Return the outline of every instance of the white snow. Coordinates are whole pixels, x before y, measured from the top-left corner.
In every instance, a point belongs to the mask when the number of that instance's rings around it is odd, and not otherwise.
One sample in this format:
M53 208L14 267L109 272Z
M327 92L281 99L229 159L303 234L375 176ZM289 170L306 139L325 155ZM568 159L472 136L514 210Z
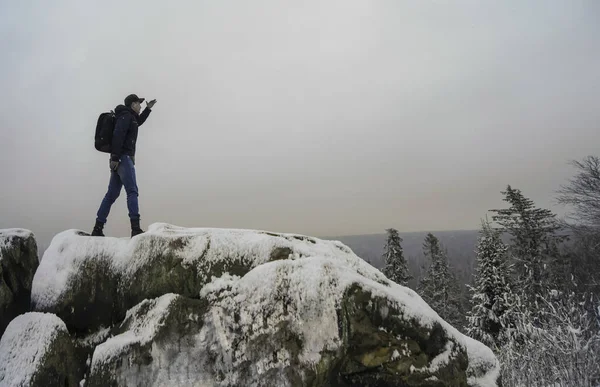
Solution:
M208 267L220 262L237 258L243 259L246 266L255 267L269 260L271 252L276 248L291 248L294 252L293 259L305 256L326 256L341 259L359 271L363 271L371 267L355 256L351 250L340 242L326 241L294 234L272 234L264 231L248 230L197 228L184 228L162 223L151 224L146 233L134 238L89 237L79 230L68 230L56 235L45 253L35 274L32 286L32 303L41 310L50 308L57 303L63 293L78 274L83 262L90 260L102 260L107 262L113 270L116 276L122 277L123 284L134 277L137 271L152 259L173 248L169 244L174 241L184 241L188 244L175 252L182 258L184 267L193 265ZM386 278L377 271L379 280L388 282Z
M129 346L136 344L143 345L151 341L162 324L171 303L179 296L174 294L166 294L157 299L149 300L145 300L128 311L124 323L131 321L132 323L124 333L112 337L95 348L92 360L92 371L94 371L99 365L112 358L121 356L125 352ZM140 319L132 318L141 308L151 308L146 315L146 319Z
M419 368L414 369L417 372L423 372L434 373L440 369L443 366L449 363L452 358L456 353L454 350L454 344L452 341L448 341L445 346L444 351L439 354L431 360L429 365L427 367Z
M499 372L499 365L491 350L482 344L463 335L444 321L412 290L389 281L382 273L358 257L347 247L340 243L291 234L271 234L263 231L195 228L189 229L160 223L149 226L147 233L133 238L95 238L84 236L76 230L65 231L55 237L43 257L33 282L32 299L39 305L53 305L70 284L82 262L89 259L104 260L124 282L133 277L139 269L169 249L180 256L184 266L206 269L225 260L239 259L251 270L242 277L225 274L217 278L204 278L206 284L199 295L211 301L211 310L203 316L203 326L199 336L192 338L202 350L208 350L219 358L216 362L225 376L225 380L233 384L242 382L235 373L236 366L248 361L255 365L253 372L260 374L289 364L291 354L283 350L276 353L254 353L246 346L254 338L275 333L279 323L286 322L290 330L302 339L303 346L298 360L309 366L318 364L323 350L336 350L341 344L338 330L336 309L342 300L345 290L355 283L375 296L389 299L389 305L403 312L396 316L389 307L379 310L383 318L414 319L424 328L439 322L453 341L428 367L437 369L451 361L460 348L466 348L469 355L469 382L480 387L493 387ZM111 338L96 348L92 361L92 370L115 356L120 356L134 343L144 344L151 341L176 295L169 294L154 300L147 300L130 310L125 321L133 320L125 333ZM289 258L270 262L270 254L277 248L289 248L292 253ZM152 309L144 321L129 318L144 304ZM169 359L165 350L152 345L152 359ZM174 360L182 369L197 366L189 363L195 360L181 357ZM492 371L477 380L478 370L490 367ZM180 247L173 241L186 243ZM193 356L206 356L201 352Z
M13 237L27 238L33 235L32 231L26 229L18 228L12 228L8 229L0 229L0 239L8 238Z
M3 259L2 249L9 248L12 242L12 239L16 237L19 238L28 238L34 234L30 230L17 228L13 228L9 229L0 229L0 261Z
M431 326L438 321L459 344L467 347L467 351L474 356L481 356L482 360L474 360L472 364L479 365L487 363L495 364L495 358L491 351L481 344L464 336L444 321L412 290L395 284L384 285L376 281L377 274L365 272L366 276L361 275L340 260L323 257L312 257L295 260L275 261L257 267L243 277L225 276L215 279L202 290L201 295L211 300L214 305L212 312L208 314L205 329L215 329L218 340L210 349L219 352L225 370L230 370L247 360L252 360L248 351L240 342L236 332L248 339L262 335L274 333L278 323L285 320L291 322L290 327L303 341L303 351L299 360L308 365L313 365L319 362L323 349L336 350L342 343L338 334L336 308L342 299L345 290L353 284L359 284L363 290L370 291L373 295L384 297L403 311L403 315L389 316L389 310L381 311L390 318L409 319L414 318L423 326ZM444 352L434 358L427 369L414 369L415 372L434 372L452 359L459 351L450 340ZM491 381L497 374L486 380L478 380L472 376L472 382L482 387L495 386L495 382ZM282 293L287 297L287 316L283 310ZM281 367L280 363L260 363L271 368ZM234 309L239 316L238 323L232 318ZM230 376L232 381L236 380L234 376ZM262 322L267 315L267 322Z
M89 237L80 235L81 231L73 230L68 230L56 235L42 257L33 279L31 299L34 304L42 310L56 304L60 297L68 288L70 282L76 278L83 263L87 260L105 260L112 261L116 255L125 254L131 249L133 242L128 239Z
M32 312L18 316L9 324L0 341L0 385L6 387L30 385L31 379L41 362L49 347L56 338L59 332L68 333L65 325L61 319L52 314Z
M486 346L482 343L467 336L463 336L463 341L467 349L469 361L469 366L467 370L468 383L475 387L495 387L497 378L499 377L500 371L500 364L490 348ZM488 372L479 376L475 376L477 371L482 369L490 370Z
M120 373L114 375L118 385L138 385L142 384L150 386L184 386L205 387L218 385L211 374L204 369L201 360L206 354L207 345L204 338L199 335L184 340L186 346L176 341L163 342L160 346L153 342L150 351L152 362L147 365L139 365L131 366L128 349L136 345L142 346L151 342L162 326L170 311L170 307L177 298L182 296L172 294L166 294L156 299L143 301L128 311L127 315L121 327L128 329L123 333L110 338L104 343L96 347L91 364L91 370L92 374L99 371L102 366L117 358L123 365L120 369ZM187 317L192 321L197 322L198 316L191 314ZM141 382L140 373L146 374L145 382Z

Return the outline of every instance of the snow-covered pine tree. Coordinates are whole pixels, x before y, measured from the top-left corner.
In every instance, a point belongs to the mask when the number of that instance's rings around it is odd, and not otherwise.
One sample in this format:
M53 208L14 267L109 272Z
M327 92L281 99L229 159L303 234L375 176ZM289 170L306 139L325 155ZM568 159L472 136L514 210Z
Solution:
M423 245L423 251L426 257L429 257L430 263L425 276L422 278L418 287L418 291L421 296L440 316L458 329L462 329L464 324L464 317L460 309L460 293L457 281L450 269L446 253L441 247L438 239L432 234L428 232Z
M557 259L558 246L566 237L557 235L557 231L561 228L553 213L549 210L535 207L533 201L523 196L520 190L514 189L509 185L506 191L501 193L506 196L503 200L511 205L508 209L490 210L497 213L491 218L501 226L501 231L509 233L512 237L512 242L509 248L513 261L517 281L520 285L520 297L527 303L535 303L539 297L545 297L550 289L555 288L557 284L553 284L553 263L562 261Z
M425 255L426 259L429 258L429 264L427 267L423 266L423 271L425 271L425 275L421 278L417 289L422 298L431 306L432 306L434 295L438 293L438 283L434 281L438 276L437 270L439 265L437 263L441 258L442 253L440 248L438 239L430 233L427 235L423 244L423 254Z
M472 307L467 317L468 323L467 334L493 348L497 348L503 343L505 330L511 326L511 307L516 300L511 289L510 280L511 276L507 253L507 246L502 242L499 231L493 230L486 220L482 225L477 247L477 266L474 278L474 286L470 287L472 294L471 302Z
M403 250L401 246L402 240L397 230L393 228L386 229L387 235L387 241L384 250L383 258L386 265L383 271L386 276L391 280L403 286L407 286L409 281L412 277L409 273L406 261L403 254Z

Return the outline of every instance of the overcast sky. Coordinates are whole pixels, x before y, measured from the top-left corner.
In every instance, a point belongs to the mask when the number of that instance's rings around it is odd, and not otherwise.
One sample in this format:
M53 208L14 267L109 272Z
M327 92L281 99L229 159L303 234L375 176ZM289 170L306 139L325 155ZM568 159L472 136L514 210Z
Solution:
M143 227L157 221L184 226L254 228L324 236L381 232L391 226L402 231L476 229L489 208L503 207L501 191L510 183L541 206L562 212L553 202L556 191L574 172L567 161L600 152L600 1L506 1L279 1L144 1L136 2L40 1L0 2L0 228L21 227L32 229L45 244L53 234L72 227L90 232L109 180L108 157L93 148L93 136L98 113L112 109L129 93L159 100L147 123L140 129L136 161ZM112 210L106 230L110 235L129 235L124 191Z

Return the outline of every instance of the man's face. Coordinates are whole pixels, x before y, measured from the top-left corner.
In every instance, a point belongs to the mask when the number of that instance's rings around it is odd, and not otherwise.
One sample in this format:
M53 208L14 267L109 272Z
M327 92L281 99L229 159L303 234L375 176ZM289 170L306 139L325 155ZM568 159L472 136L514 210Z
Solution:
M141 103L139 102L133 102L131 105L132 110L133 110L138 114L140 113L141 109Z

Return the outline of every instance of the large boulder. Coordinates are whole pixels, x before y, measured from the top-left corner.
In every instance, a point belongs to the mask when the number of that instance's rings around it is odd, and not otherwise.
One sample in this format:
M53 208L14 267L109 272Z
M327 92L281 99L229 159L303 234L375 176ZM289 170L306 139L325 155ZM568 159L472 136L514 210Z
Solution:
M22 229L2 229L0 232L0 338L10 321L18 315L27 312L30 307L30 299L32 283L35 272L39 264L36 241L31 231Z
M443 320L412 290L395 284L340 243L296 235L240 230L204 229L185 229L163 224L154 224L147 234L130 239L94 238L76 230L58 234L47 251L34 280L32 299L38 309L54 311L67 320L74 333L92 332L89 337L77 341L92 343L93 354L86 375L86 386L390 386L497 386L499 364L491 350L482 344L463 335Z
M79 383L80 366L76 360L72 341L65 325L56 315L32 312L21 315L14 319L8 326L0 341L0 385L4 387L46 387L50 386L77 387Z
M328 242L304 236L242 230L206 229L187 229L164 224L152 224L147 232L133 238L107 238L91 237L82 231L70 230L57 235L45 253L33 280L32 307L35 311L55 313L66 323L70 330L82 333L122 321L127 310L145 299L158 297L168 293L174 293L197 299L200 290L214 277L219 277L225 273L242 276L255 267L269 261L318 255L343 259L350 265L355 265L357 258L348 247L338 242ZM380 281L388 281L380 274Z

